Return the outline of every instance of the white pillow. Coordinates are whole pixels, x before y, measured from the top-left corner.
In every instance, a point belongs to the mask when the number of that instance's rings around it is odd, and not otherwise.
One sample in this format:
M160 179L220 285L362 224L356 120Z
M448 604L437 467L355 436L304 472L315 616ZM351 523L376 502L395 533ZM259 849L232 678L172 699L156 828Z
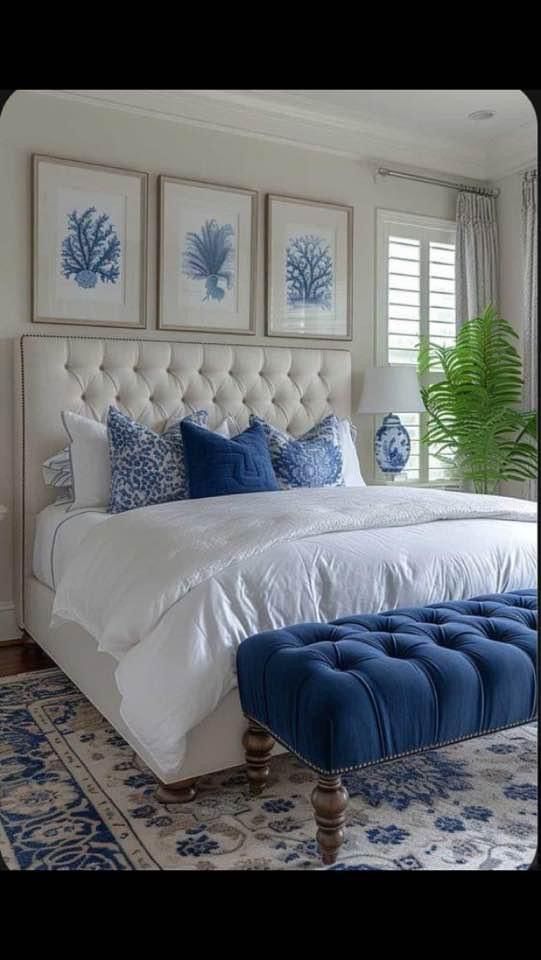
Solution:
M110 495L111 475L107 431L106 424L68 411L63 411L61 415L63 424L71 442L69 446L72 478L73 502L68 509L78 509L84 507L102 507L108 504Z
M354 440L357 434L356 428L351 423L348 419L339 419L339 436L343 461L342 469L344 480L344 485L350 487L361 487L366 485L361 473L356 447Z

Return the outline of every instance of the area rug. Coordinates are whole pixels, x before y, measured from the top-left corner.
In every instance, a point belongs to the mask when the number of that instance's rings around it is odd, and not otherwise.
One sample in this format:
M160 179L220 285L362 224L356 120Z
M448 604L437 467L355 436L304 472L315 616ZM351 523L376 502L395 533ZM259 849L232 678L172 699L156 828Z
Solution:
M202 779L197 800L185 805L162 805L155 800L155 779L127 744L60 671L52 669L0 680L0 852L9 870L26 870L518 870L529 869L536 848L537 774L536 726L532 724L360 771L344 778L351 797L346 840L336 865L323 869L317 854L310 796L315 776L290 754L274 758L268 787L259 798L249 798L245 772L241 767Z

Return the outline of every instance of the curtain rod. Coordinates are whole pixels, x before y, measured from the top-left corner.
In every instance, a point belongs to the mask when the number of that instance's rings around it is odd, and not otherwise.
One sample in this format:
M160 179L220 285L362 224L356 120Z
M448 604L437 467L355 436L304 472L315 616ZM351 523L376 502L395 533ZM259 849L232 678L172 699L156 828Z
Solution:
M426 177L393 170L381 166L376 172L383 177L389 176L432 184L454 189L465 192L469 192L495 198L500 194L499 189L495 189L465 185L430 177Z

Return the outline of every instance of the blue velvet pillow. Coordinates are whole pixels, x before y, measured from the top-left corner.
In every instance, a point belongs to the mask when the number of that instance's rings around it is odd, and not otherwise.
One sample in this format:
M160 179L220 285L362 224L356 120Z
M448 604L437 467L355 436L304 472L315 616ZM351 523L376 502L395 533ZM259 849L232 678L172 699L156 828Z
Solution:
M111 406L108 411L107 428L111 469L111 487L109 513L118 513L140 507L188 498L189 493L181 432L182 421L178 421L161 434L121 413L117 408ZM200 410L186 418L204 426L208 421L208 411Z
M253 425L232 439L227 439L184 420L181 424L185 460L187 468L191 498L201 498L243 493L274 491L278 489L264 432L259 424Z

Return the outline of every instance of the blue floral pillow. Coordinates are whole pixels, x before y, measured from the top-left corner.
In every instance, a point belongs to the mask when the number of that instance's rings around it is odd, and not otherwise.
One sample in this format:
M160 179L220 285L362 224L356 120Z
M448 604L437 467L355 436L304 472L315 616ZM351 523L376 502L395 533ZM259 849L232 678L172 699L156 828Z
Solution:
M111 406L108 411L107 428L111 468L111 490L109 508L109 513L118 513L145 506L189 498L188 479L183 454L183 444L180 420L161 434L121 413L117 408ZM208 422L208 412L200 410L185 419L205 427Z
M285 432L254 415L250 415L250 424L259 423L264 429L277 482L281 489L288 489L298 487L331 487L344 485L342 448L341 449L339 420L334 414L330 414L301 437L295 439Z

